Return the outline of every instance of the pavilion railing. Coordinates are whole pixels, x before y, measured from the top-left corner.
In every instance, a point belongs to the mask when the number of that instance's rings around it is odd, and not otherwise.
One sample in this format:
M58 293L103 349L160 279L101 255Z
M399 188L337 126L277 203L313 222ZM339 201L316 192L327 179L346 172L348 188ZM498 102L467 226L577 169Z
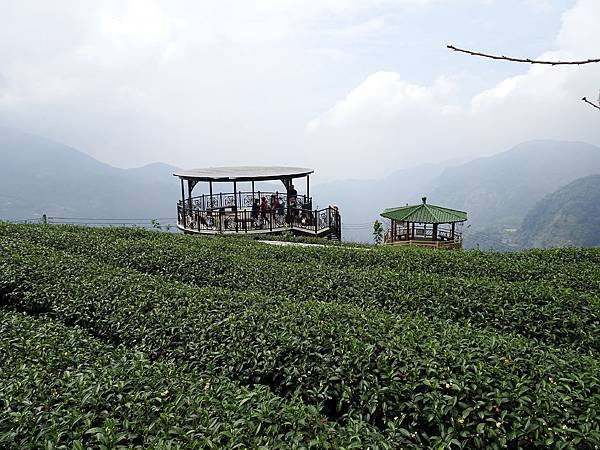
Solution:
M270 209L253 214L250 209L240 209L236 211L229 208L216 208L205 210L197 209L193 203L191 210L188 202L184 205L179 201L178 206L178 223L185 230L202 232L225 233L235 232L240 233L265 231L264 232L280 231L286 229L295 229L302 230L310 234L318 235L326 231L339 239L341 235L341 217L336 207L329 207L318 210L313 210L305 208L288 208L283 205L276 209Z
M385 242L416 241L437 241L442 242L447 241L457 243L462 243L462 234L459 228L455 228L454 233L450 226L438 225L437 234L437 239L434 240L432 225L426 227L417 225L414 228L414 235L413 233L412 224L408 227L398 224L393 234L393 241L392 239L392 235L389 231L385 237Z
M237 205L237 209L247 208L251 208L254 200L260 201L264 196L270 206L276 197L282 205L287 203L286 193L268 191L240 192L234 193L223 193L205 194L191 198L192 209L197 209L203 211L207 211L215 209L232 208ZM297 207L312 209L312 198L305 195L297 195L296 200ZM189 203L191 200L185 200Z

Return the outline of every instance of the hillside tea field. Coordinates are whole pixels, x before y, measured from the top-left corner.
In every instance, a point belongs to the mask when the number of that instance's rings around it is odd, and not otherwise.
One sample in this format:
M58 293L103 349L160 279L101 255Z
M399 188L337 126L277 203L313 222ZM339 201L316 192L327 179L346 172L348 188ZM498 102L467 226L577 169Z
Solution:
M0 448L564 448L600 449L600 249L565 249L509 253L458 252L346 246L280 247L238 238L203 238L126 229L96 229L79 227L0 224Z

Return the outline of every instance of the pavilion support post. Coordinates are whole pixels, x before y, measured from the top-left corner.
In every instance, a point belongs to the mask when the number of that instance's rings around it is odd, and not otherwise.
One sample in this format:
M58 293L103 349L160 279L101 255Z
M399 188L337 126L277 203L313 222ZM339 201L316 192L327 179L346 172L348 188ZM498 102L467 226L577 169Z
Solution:
M308 201L310 198L310 177L308 174L306 177L306 195Z
M213 199L212 201L213 192L212 181L209 181L209 202L207 210L208 209L212 209L213 207Z
M255 195L255 183L256 182L252 181L252 200L254 203Z
M235 180L233 181L234 199L234 213L235 227L236 233L238 230L238 209L237 204L238 206L237 197L237 184Z
M432 239L433 241L437 241L438 239L437 232L438 234L438 224L434 223L433 225L432 234Z
M451 238L453 242L455 239L455 223L452 223L451 228Z
M189 206L190 214L192 214L192 192L193 188L192 181L190 180L188 180L188 202Z
M186 216L185 207L186 209L185 200L185 193L184 182L183 178L180 179L181 183L181 193L182 197L181 204L181 215L182 213L181 219L182 221L182 225L185 229L186 225Z
M415 238L415 224L413 221L412 226L412 240L416 239Z
M286 178L282 178L282 181L286 189L286 204L287 216L287 220L290 225L291 228L293 228L292 211L291 213L290 206L290 195L289 195L291 184L291 179Z

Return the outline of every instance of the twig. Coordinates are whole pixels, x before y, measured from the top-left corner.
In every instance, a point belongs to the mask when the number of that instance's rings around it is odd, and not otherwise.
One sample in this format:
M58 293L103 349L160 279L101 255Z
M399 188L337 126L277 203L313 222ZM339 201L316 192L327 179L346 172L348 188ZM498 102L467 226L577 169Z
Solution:
M582 100L583 101L587 103L595 108L600 110L600 106L599 106L594 103L590 101L585 97L583 97Z
M540 60L534 60L527 58L526 59L509 57L502 55L503 56L489 54L458 48L452 45L447 45L447 48L454 51L468 54L473 56L477 56L497 60L501 60L521 63L538 64L550 65L554 66L559 65L581 65L593 63L599 63L600 59L591 59L575 61L562 61Z

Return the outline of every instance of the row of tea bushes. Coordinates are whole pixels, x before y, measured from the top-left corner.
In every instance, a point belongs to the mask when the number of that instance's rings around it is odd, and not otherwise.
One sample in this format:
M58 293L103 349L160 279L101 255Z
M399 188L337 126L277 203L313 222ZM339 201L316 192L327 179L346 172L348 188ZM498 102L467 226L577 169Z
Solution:
M396 447L407 442L423 446L450 445L484 447L508 445L539 446L591 445L600 443L598 360L567 351L555 350L526 339L454 325L444 321L417 317L400 317L341 303L285 301L274 306L271 299L250 298L246 307L243 294L233 295L227 306L226 291L210 296L210 292L102 265L85 259L6 238L2 240L0 287L9 306L31 311L47 311L64 321L85 327L99 337L135 347L164 360L189 362L194 368L221 372L246 383L267 384L275 393L315 404L321 412L342 424L349 419L369 422L379 427Z
M310 261L338 267L351 267L359 269L381 268L401 272L415 272L467 278L487 278L502 281L536 281L558 287L567 287L584 292L600 294L600 249L576 249L568 248L537 250L509 253L472 251L464 252L441 252L418 248L397 248L358 245L354 248L349 244L342 246L318 246L297 248L293 251L281 246L249 245L245 244L245 254L260 259L274 259L278 261L303 263ZM224 238L218 239L204 238L188 239L181 236L173 240L182 239L190 249L200 249L214 246L237 255L239 248L235 238Z
M0 448L59 448L72 449L95 448L199 448L382 448L388 447L382 436L363 424L351 423L343 427L325 421L314 408L295 401L286 401L273 395L265 387L245 388L223 377L192 372L183 366L164 361L151 362L141 353L107 346L79 329L68 328L45 317L35 318L0 308Z
M367 270L318 264L308 260L304 263L289 263L254 257L242 248L236 255L231 256L212 246L187 248L184 242L159 233L133 232L132 237L106 239L103 232L93 232L80 228L47 227L34 236L24 235L23 239L35 240L57 248L101 259L116 265L200 286L219 286L234 290L243 290L302 301L311 300L350 303L400 314L413 313L514 332L555 345L567 345L585 352L599 353L600 349L600 297L563 288L555 288L536 282L502 282L488 279L448 277L417 273L400 273L385 269Z
M416 248L396 248L368 246L334 245L295 248L268 246L237 237L225 237L217 238L196 236L192 239L187 236L152 232L145 230L116 228L90 229L79 227L56 227L68 232L73 230L77 235L92 234L97 236L160 241L173 244L182 243L191 250L202 252L206 249L218 249L221 253L236 257L242 249L245 254L261 260L272 260L301 263L312 262L341 267L353 267L359 269L381 268L402 272L413 272L437 274L446 276L488 278L504 281L538 281L558 287L567 287L584 292L600 294L600 249L580 249L564 248L508 253L471 251L467 252L440 252ZM29 226L36 233L44 226Z

